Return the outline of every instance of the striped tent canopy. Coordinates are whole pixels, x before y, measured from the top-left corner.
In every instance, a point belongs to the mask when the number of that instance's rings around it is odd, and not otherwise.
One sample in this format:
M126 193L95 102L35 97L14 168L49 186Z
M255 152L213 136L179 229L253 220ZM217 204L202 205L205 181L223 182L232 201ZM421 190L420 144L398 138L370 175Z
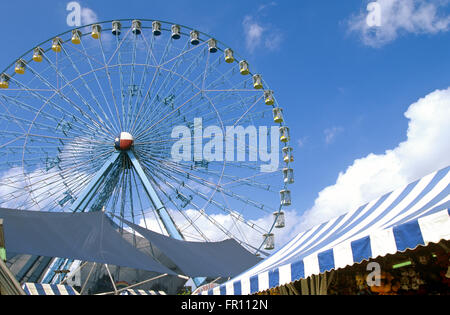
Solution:
M298 235L277 252L247 271L222 285L204 293L211 295L246 295L259 292L325 272L349 266L366 260L415 248L420 245L425 245L450 239L450 218L449 214L450 202L450 166L446 168L428 175L412 183L379 198L346 214L312 228Z
M136 290L128 289L121 292L120 291L120 295L166 295L166 293L162 291L144 290Z
M37 283L25 283L22 287L26 294L29 295L79 295L79 293L70 286L66 285L41 284Z

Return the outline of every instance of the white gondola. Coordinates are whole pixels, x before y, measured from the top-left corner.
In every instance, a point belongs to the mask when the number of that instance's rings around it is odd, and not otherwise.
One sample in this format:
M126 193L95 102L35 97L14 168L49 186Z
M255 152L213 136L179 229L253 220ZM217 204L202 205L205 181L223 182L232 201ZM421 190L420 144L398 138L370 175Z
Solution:
M274 234L270 233L271 234L265 234L263 235L264 241L264 246L265 250L273 250L275 247L275 238Z
M112 34L115 36L119 36L121 34L121 30L122 26L120 21L113 21L112 24Z
M92 30L91 34L92 38L96 39L100 39L101 35L101 31L102 29L100 25L99 24L96 24L92 25Z
M290 190L285 189L280 191L281 203L282 206L290 206L291 204L291 194Z
M283 153L283 159L286 164L293 162L294 162L293 149L292 147L285 147L282 149Z
M218 49L217 48L217 41L214 39L212 38L208 40L208 48L210 53L216 53Z
M294 182L294 174L293 169L289 168L284 168L283 171L284 183L287 184L293 184Z
M275 218L275 228L276 228L280 229L285 227L285 215L283 211L279 211L281 212L276 212L273 214Z
M25 72L26 64L24 60L22 59L21 59L17 61L15 67L15 73L20 74L24 74Z
M152 24L152 32L154 36L160 36L162 32L161 29L161 23L158 21L153 21Z
M264 93L264 100L266 105L273 105L275 101L274 100L273 91L271 90L265 90Z
M227 48L224 52L225 57L225 61L228 63L233 63L235 61L234 54L233 50L229 48Z
M38 47L36 47L33 51L33 58L32 56L33 61L38 62L42 62L43 60L43 54L44 52L42 48Z
M132 30L131 28L132 33L136 35L140 35L142 31L142 24L140 20L133 20L132 23Z
M280 127L279 132L280 130L280 138L281 142L282 142L286 143L290 141L290 131L288 127Z
M61 48L62 42L61 38L57 37L52 40L52 50L55 52L61 52L62 46Z
M77 45L81 43L81 38L82 34L81 31L77 30L72 30L72 34L71 41L73 44Z
M255 89L262 89L263 87L262 79L261 75L257 74L256 73L253 77L253 85Z
M175 39L176 40L181 38L181 29L179 25L172 25L171 29L172 33L171 35L172 39Z
M0 88L3 89L8 89L9 87L9 82L10 78L7 74L3 73L0 76Z
M193 45L198 45L200 43L199 36L199 32L195 30L192 30L190 33L190 43Z
M284 121L283 116L283 109L281 108L274 108L273 110L273 114L274 122L277 123L282 123Z
M249 65L247 61L244 60L239 63L240 71L240 72L242 75L246 75L250 74Z

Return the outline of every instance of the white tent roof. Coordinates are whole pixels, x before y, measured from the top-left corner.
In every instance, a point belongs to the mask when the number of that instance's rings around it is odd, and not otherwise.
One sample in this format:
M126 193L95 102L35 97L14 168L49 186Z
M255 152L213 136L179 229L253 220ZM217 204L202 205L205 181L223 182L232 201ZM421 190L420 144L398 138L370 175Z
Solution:
M419 180L383 196L353 211L299 234L281 249L270 257L238 276L222 285L204 294L227 295L246 295L262 291L314 275L335 269L343 268L372 258L416 248L418 246L450 239L450 166L444 169L425 176Z

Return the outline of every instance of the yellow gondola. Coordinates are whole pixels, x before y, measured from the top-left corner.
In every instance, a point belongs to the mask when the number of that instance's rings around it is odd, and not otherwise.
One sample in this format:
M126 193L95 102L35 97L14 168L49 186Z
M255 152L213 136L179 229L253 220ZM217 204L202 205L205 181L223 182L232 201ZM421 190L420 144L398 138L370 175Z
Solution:
M100 39L101 35L101 26L99 24L95 24L92 26L92 30L91 34L92 38L96 39Z
M287 127L280 127L280 138L281 142L285 142L283 143L289 142L290 138L289 132L289 128Z
M249 66L247 61L244 60L239 63L240 71L240 72L242 75L246 75L250 74Z
M255 89L261 89L263 88L262 77L258 74L257 74L253 76L253 85Z
M228 63L233 63L235 61L234 54L233 50L232 50L229 48L227 48L224 52L225 57L225 61Z
M62 42L62 40L58 37L57 37L53 39L52 44L52 49L53 51L59 53L57 52L61 52L62 46L61 48Z
M293 149L292 147L285 147L282 149L283 153L283 159L286 164L293 162L294 162Z
M38 62L42 62L43 60L43 49L39 47L36 47L33 52L33 58L32 56L33 61Z
M82 35L80 31L78 30L73 30L72 33L71 42L76 45L79 45L81 42L81 35Z
M282 123L283 121L283 109L281 108L274 108L273 111L274 122L277 123Z
M4 73L0 75L0 88L3 89L8 89L9 87L9 83L10 77L6 74Z
M15 67L15 73L19 74L23 74L25 73L25 69L26 65L24 60L21 59L17 61Z
M274 103L273 91L269 90L265 90L267 91L264 91L264 96L265 104L268 105L273 105Z

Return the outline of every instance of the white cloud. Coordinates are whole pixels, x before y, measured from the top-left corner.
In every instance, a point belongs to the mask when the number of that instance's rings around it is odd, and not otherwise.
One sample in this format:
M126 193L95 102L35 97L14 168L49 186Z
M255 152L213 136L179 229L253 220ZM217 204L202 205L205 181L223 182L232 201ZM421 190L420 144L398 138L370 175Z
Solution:
M278 50L283 40L283 36L281 32L275 27L267 23L263 23L257 18L266 15L266 13L271 7L276 6L276 2L269 2L271 3L260 5L257 10L255 15L247 15L244 17L243 24L245 39L246 43L246 47L249 52L253 52L259 48L264 48L268 50L273 51Z
M88 8L82 8L81 11L81 20L83 25L92 24L98 22L98 17L97 15L92 9Z
M244 30L245 34L246 44L246 48L251 52L253 52L256 48L260 46L262 37L264 30L264 29L261 25L256 22L252 16L245 16L243 23Z
M324 222L354 209L383 195L432 172L450 165L450 126L448 122L450 115L450 88L443 90L437 90L411 105L405 113L405 117L409 119L409 124L407 134L407 140L398 144L395 148L378 155L372 153L365 157L357 160L343 172L340 173L335 184L324 189L319 193L313 207L304 213L299 230Z
M326 129L324 130L325 138L325 142L326 144L330 144L335 140L336 136L344 130L342 127L331 127L333 128Z
M297 144L299 148L303 148L305 146L308 139L308 138L306 135L305 137L301 137L301 138L297 140Z
M349 23L349 30L360 35L364 44L374 47L379 47L393 41L398 37L406 33L421 34L427 33L432 34L449 31L450 27L450 15L446 15L437 11L447 5L449 1L442 1L434 0L430 1L420 0L379 0L375 2L379 4L381 21L381 26L371 27L367 22L368 11L364 10L357 15L350 18Z

